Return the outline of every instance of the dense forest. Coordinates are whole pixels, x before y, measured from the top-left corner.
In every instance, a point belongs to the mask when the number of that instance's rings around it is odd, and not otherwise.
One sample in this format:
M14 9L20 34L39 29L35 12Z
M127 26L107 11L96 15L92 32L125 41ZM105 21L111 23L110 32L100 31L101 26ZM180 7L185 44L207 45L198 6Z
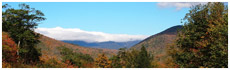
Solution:
M57 43L51 43L50 39L38 33L34 32L37 27L42 21L46 20L45 15L42 11L32 8L28 5L24 4L20 4L18 9L12 8L6 4L1 7L3 8L2 15L2 67L5 68L161 68L159 67L168 68L228 68L228 7L224 5L224 3L217 2L213 2L202 5L197 5L192 7L182 20L183 26L177 29L177 33L173 33L173 37L171 34L167 35L155 35L153 39L148 38L135 46L130 48L121 48L118 50L100 49L80 47L54 40L52 41ZM171 40L166 42L162 40ZM163 49L162 46L166 46ZM158 43L156 47L156 43ZM169 38L171 39L164 39Z

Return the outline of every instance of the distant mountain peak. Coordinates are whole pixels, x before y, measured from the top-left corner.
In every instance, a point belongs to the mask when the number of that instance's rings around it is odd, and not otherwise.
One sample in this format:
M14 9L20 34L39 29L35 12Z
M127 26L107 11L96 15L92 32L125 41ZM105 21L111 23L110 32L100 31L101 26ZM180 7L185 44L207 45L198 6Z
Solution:
M151 36L145 39L131 47L132 48L140 49L140 47L144 45L145 46L149 48L156 48L160 46L164 48L165 48L166 44L171 43L175 38L176 40L175 36L176 38L177 32L178 30L184 27L181 25L176 25L178 26L174 26L167 29L161 32Z
M173 34L173 35L177 33L177 30L182 28L182 25L176 25L178 26L174 26L167 29L157 34Z
M146 41L156 36L164 34L171 35L176 35L177 34L177 30L182 28L184 26L180 25L176 25L176 26L171 27L161 32L151 36L145 39L138 43L139 44L143 42L144 41ZM137 45L137 44L136 43L136 45Z

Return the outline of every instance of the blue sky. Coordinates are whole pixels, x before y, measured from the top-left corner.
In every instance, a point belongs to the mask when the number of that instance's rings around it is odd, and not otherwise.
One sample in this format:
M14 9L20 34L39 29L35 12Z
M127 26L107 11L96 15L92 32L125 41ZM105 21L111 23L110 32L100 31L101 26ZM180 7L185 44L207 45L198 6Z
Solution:
M185 15L188 11L188 8L183 9L179 10L179 11L174 8L162 8L157 6L157 3L153 2L77 2L73 3L65 2L27 2L25 3L31 6L31 7L41 11L45 14L45 18L47 18L48 19L44 21L37 27L53 28L58 26L64 28L77 28L88 31L96 31L115 34L121 34L142 35L152 35L162 31L170 27L177 25L181 25L180 21ZM18 3L10 2L8 4L15 8L21 3Z
M74 3L66 2L25 2L31 7L42 11L45 15L44 17L48 19L44 21L38 25L38 29L34 30L37 32L45 35L52 38L60 40L83 40L89 42L117 41L120 42L136 40L143 40L149 36L153 35L173 26L182 25L181 21L192 5L203 4L201 3L186 3L182 2L177 3L177 2L170 3L166 2L162 3L152 2L72 2ZM8 2L9 5L14 8L18 8L18 4L24 3L22 2ZM4 1L2 5L6 4Z

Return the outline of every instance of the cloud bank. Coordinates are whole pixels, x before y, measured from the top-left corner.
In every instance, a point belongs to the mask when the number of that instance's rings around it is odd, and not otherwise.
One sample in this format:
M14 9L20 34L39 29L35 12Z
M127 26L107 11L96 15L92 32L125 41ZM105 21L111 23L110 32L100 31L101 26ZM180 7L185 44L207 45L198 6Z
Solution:
M89 42L102 42L109 41L122 42L138 40L142 40L148 37L149 36L143 35L135 35L119 34L110 34L101 32L87 31L82 30L77 28L66 28L56 27L54 28L39 28L35 29L35 32L37 32L46 36L59 40L79 40Z
M175 10L181 10L183 8L189 8L195 5L203 4L207 4L207 2L159 2L161 3L157 3L157 6L161 8L165 8L174 7L177 9Z

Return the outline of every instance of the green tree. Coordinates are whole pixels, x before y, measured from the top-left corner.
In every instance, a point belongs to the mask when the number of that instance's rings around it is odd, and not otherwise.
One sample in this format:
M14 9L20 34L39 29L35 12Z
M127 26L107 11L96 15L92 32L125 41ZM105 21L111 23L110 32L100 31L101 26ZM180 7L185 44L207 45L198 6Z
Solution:
M140 68L149 68L151 66L151 62L150 59L151 61L150 56L147 51L144 45L143 47L142 45L141 50L139 54L137 59L138 65L137 67Z
M125 66L128 68L136 68L140 65L139 62L139 58L138 60L140 51L134 49L130 49L132 50L126 52L126 56L124 57L122 57L125 62Z
M18 54L24 63L33 63L39 61L39 56L41 55L37 49L36 48L36 44L39 43L38 37L39 39L39 34L35 33L34 30L37 27L38 23L39 22L45 20L44 15L41 11L37 10L33 9L35 8L30 8L29 5L23 4L21 4L19 5L20 9L18 9L10 8L8 4L2 6L3 10L2 13L2 27L3 31L8 32L13 40L17 43L17 47L20 49L17 52L17 56Z
M62 56L62 61L71 65L79 67L84 67L84 64L91 63L95 62L94 61L92 57L90 55L86 54L79 53L75 52L71 49L67 48L63 46L62 47L58 47L59 51L60 49L60 53Z
M139 51L132 49L129 51L125 48L120 48L117 57L116 55L116 60L112 60L113 63L111 64L114 64L114 62L119 64L115 64L119 66L120 69L121 67L124 68L136 68L138 65L137 59L139 54Z
M119 51L117 55L118 56L114 56L109 59L112 61L112 67L123 68L147 68L151 67L151 60L154 58L151 58L151 57L148 53L145 47L144 46L140 49L142 50L140 51L134 49L130 49L130 51L127 51L126 48L123 48L119 49Z
M131 60L129 60L127 56L129 53L130 52L126 51L126 48L120 48L118 54L111 57L110 59L112 62L112 64L111 64L113 68L120 68L129 67L132 65L129 65ZM132 57L131 56L131 58L132 58ZM128 60L130 61L127 61ZM128 64L128 62L129 62L129 63Z
M113 55L115 56L113 56L110 58L109 59L111 62L112 60L111 64L112 68L122 68L122 66L120 62L121 62L121 60L119 56Z
M177 40L173 46L170 46L175 50L172 50L171 54L176 64L177 64L181 67L228 67L228 8L222 3L216 2L214 3L209 3L205 5L199 5L192 7L190 11L186 14L183 28L178 34Z

